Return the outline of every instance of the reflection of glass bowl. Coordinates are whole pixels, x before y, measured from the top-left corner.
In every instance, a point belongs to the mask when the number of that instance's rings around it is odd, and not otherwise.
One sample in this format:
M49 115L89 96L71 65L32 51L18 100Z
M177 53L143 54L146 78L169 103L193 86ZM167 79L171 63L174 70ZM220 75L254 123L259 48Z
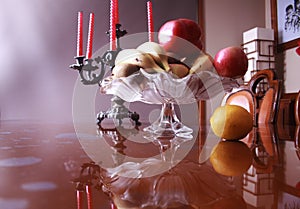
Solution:
M236 189L229 179L215 172L209 164L205 164L199 165L198 163L186 160L182 161L176 166L166 172L153 176L151 173L169 166L167 162L162 161L150 158L141 163L137 163L129 162L112 169L109 169L101 174L102 175L103 191L109 194L117 208L187 208L191 209L198 208L211 208L220 201L228 199L237 196ZM241 207L240 202L231 204L237 204Z
M200 100L208 100L222 92L229 91L234 87L239 86L236 80L229 78L221 77L210 71L201 71L195 74L190 74L183 78L176 78L171 74L166 72L150 74L141 69L139 71L129 76L120 78L107 77L101 84L101 91L102 93L115 95L128 102L133 102L138 101L150 104L162 104L162 108L160 118L150 126L144 129L147 131L158 136L167 136L172 137L175 135L186 138L191 136L192 129L182 124L177 117L174 110L174 104L186 104L196 102Z

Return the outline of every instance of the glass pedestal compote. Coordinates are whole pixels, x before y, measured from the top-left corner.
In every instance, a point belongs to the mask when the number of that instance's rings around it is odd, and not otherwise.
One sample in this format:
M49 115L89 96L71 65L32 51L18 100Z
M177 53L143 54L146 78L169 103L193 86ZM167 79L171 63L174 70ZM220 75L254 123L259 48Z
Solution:
M222 92L230 91L233 88L238 86L237 80L219 76L215 73L210 71L201 71L197 73L187 75L183 78L176 78L171 73L165 72L149 74L141 68L139 71L127 77L115 78L111 76L107 77L102 83L101 88L101 93L116 95L128 102L133 102L138 101L150 104L159 104L162 106L160 115L158 119L144 130L153 136L165 138L173 138L174 136L186 138L191 138L193 130L182 123L178 118L174 109L175 104L179 105L193 103L202 100L208 100Z

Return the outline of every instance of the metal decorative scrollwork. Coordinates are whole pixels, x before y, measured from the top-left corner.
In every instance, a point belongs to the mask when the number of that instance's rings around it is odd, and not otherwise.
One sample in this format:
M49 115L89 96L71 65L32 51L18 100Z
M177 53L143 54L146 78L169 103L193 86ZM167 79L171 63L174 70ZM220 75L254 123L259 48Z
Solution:
M120 50L116 51L106 51L102 57L99 56L93 59L85 59L85 56L83 56L75 57L76 61L76 64L74 64L70 65L70 68L74 69L79 71L79 74L81 78L81 82L85 85L91 85L100 84L104 77L106 71L106 67L108 66L113 67L114 60L117 55L119 51ZM99 71L98 73L96 72Z

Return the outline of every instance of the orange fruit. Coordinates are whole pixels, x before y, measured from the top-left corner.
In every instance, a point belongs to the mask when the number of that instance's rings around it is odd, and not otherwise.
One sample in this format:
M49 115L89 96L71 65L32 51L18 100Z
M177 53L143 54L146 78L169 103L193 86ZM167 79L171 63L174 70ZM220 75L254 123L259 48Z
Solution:
M244 108L240 106L236 105L225 105L217 108L212 115L210 119L211 128L215 134L216 135L224 139L231 140L237 140L242 139L247 136L248 133L252 130L253 126L253 118L251 114Z
M252 155L251 151L248 146L244 143L240 141L222 141L215 145L212 150L210 157L210 161L215 171L223 175L228 176L237 176L241 175L247 171L251 165L252 163Z

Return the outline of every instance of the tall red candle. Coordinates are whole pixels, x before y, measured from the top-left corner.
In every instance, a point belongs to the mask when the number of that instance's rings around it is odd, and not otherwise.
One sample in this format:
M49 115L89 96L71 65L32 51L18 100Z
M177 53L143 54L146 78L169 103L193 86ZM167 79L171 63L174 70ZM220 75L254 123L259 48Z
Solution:
M94 13L90 13L89 25L88 36L87 49L86 56L89 60L92 56L92 49L93 43L94 27Z
M117 0L111 0L110 3L110 50L116 50L116 12Z
M78 17L77 34L77 51L76 56L82 56L83 54L83 12L79 11L81 12L78 12Z
M114 10L115 16L115 23L118 24L119 22L119 5L118 0L115 0L115 12Z
M154 35L153 33L154 31L153 18L152 3L151 1L147 1L147 11L148 27L148 38L150 42L154 41Z

